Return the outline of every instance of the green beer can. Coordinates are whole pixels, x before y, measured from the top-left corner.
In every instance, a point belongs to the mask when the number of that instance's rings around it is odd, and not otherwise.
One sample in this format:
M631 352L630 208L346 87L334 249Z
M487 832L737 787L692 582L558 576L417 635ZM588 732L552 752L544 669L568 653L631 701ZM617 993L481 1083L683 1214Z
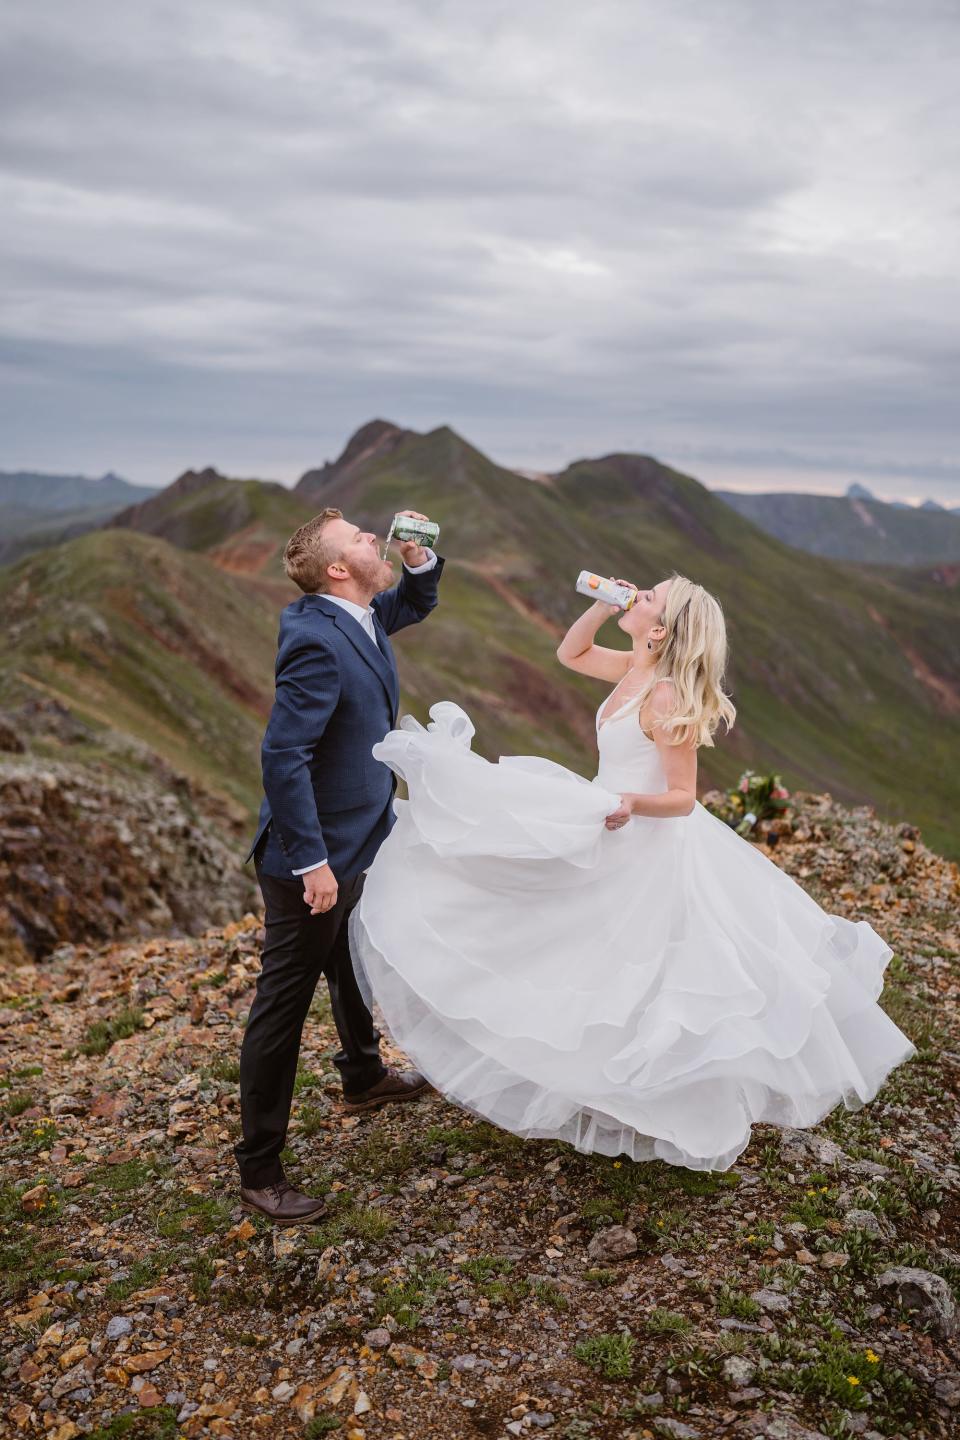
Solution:
M437 523L427 520L421 520L406 515L398 514L393 517L386 539L386 546L394 539L404 542L415 541L424 547L433 547L439 538L440 528Z

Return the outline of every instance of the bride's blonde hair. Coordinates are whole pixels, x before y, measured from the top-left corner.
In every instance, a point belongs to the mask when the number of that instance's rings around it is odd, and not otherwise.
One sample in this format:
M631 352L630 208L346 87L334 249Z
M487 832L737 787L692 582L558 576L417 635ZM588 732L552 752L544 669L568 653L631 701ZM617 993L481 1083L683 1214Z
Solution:
M653 676L638 699L641 706L659 680L672 681L666 712L658 715L655 724L669 734L669 744L680 745L692 739L696 746L714 746L713 735L722 720L728 732L734 722L737 710L723 688L728 649L723 611L717 600L703 587L675 573L671 578L660 622L666 630L666 636L659 650Z

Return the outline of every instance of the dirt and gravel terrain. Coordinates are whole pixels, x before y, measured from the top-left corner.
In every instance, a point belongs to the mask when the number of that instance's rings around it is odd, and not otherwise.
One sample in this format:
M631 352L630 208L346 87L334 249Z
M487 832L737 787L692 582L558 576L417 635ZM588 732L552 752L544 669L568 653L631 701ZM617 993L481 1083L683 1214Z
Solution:
M332 1059L337 1039L321 992L307 1026L286 1164L292 1180L328 1198L327 1214L317 1226L278 1231L240 1212L230 1150L238 1122L237 1051L258 968L258 916L191 938L59 947L44 961L24 960L0 976L0 1084L3 1434L53 1437L337 1436L345 1440L546 1436L575 1440L636 1437L950 1436L960 1429L960 1165L957 868L928 851L910 827L893 828L823 797L806 797L770 855L834 912L870 921L895 947L882 1002L919 1048L870 1106L802 1133L762 1127L730 1173L708 1174L579 1154L557 1143L517 1140L435 1096L359 1120L342 1114Z

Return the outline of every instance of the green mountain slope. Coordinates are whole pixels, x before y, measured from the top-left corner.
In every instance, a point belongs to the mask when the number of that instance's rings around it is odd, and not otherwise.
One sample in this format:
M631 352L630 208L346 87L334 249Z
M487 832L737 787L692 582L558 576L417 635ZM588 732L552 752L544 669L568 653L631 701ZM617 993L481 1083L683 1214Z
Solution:
M312 512L310 501L275 482L230 479L209 468L199 472L187 471L157 496L120 513L110 522L114 526L160 537L183 549L207 552L220 568L240 574L263 574L279 579L282 575L281 555L285 540Z
M441 550L448 558L440 607L424 625L396 637L406 708L424 720L430 703L448 697L466 706L477 724L477 748L487 755L538 752L591 775L595 768L594 716L606 687L563 670L554 657L560 635L584 605L572 587L584 566L651 584L677 568L715 591L728 616L733 656L731 682L740 717L732 735L701 755L701 787L731 781L745 764L781 769L789 784L875 805L885 815L918 823L938 848L957 854L960 783L953 763L960 727L960 591L947 568L931 573L863 570L802 554L768 537L695 480L644 456L620 455L578 462L538 482L496 465L446 426L422 436L377 421L378 430L353 447L348 463L323 466L295 493L254 481L229 481L211 471L179 482L116 528L88 536L0 573L0 602L12 617L12 644L3 662L0 704L9 709L24 688L55 696L99 728L101 749L124 754L128 737L251 813L259 796L258 743L270 700L277 612L297 592L280 576L279 554L292 529L321 505L339 505L352 520L383 533L395 508L416 507L441 522ZM603 641L621 645L624 637L611 625Z
M150 776L158 759L195 782L245 824L259 800L258 749L271 698L276 622L272 609L249 583L222 573L205 557L181 551L163 541L121 530L106 530L87 535L0 571L0 606L5 618L5 642L0 658L0 707L38 755L107 764L112 769ZM49 734L29 720L39 700L67 708L82 727L65 748L54 728Z
M418 507L442 523L441 549L450 557L442 604L424 632L400 638L409 698L421 709L433 698L457 698L475 715L481 749L544 753L589 773L593 764L593 715L604 687L569 676L554 660L557 639L582 606L572 587L578 570L587 566L649 584L677 569L713 589L728 616L733 658L731 679L740 717L731 737L700 756L703 781L728 782L744 763L781 769L793 784L876 805L883 813L921 823L934 843L957 853L960 785L951 762L960 733L960 634L957 590L899 586L889 573L875 576L800 553L772 540L692 478L642 456L618 455L577 463L541 484L497 466L446 427L424 436L407 435L395 448L323 487L323 502L340 505L357 522L380 529L396 506ZM612 626L606 643L621 643Z
M25 556L61 543L102 527L110 521L116 512L116 506L85 508L73 511L60 510L45 512L17 507L5 507L2 514L3 532L0 536L0 565L10 564Z
M827 558L878 564L914 566L960 561L960 516L947 511L894 505L856 495L840 497L788 493L750 494L727 491L713 492L743 516L780 541Z

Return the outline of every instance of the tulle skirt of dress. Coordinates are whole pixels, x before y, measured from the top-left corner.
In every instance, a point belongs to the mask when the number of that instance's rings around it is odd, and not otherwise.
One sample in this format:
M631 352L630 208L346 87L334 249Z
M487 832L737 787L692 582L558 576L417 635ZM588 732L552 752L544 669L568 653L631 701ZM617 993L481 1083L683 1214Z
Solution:
M688 817L666 820L635 817L622 831L607 832L602 823L620 797L542 758L513 756L492 764L470 750L473 727L463 711L448 702L433 707L428 731L409 719L373 752L408 782L410 800L396 802L398 821L368 873L361 902L351 917L351 949L362 990L377 1002L392 1039L441 1093L467 1110L521 1136L562 1139L581 1151L665 1161L699 1170L726 1170L747 1146L754 1122L809 1128L840 1103L854 1110L873 1098L888 1073L916 1050L877 1004L891 950L869 925L826 914L789 876L698 804Z

